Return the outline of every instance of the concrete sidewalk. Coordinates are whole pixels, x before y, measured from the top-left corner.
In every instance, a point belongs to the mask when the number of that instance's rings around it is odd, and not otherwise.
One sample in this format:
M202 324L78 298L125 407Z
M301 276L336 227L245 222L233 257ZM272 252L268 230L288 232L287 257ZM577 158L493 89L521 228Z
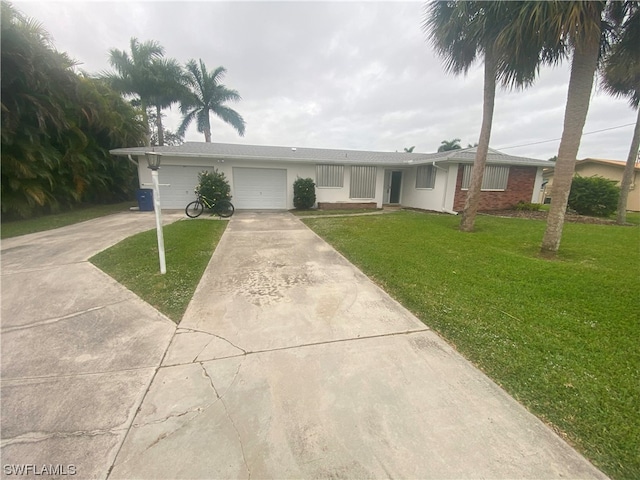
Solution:
M607 478L526 410L289 213L238 213L231 220L141 405L108 478L466 478Z
M155 227L154 212L129 212L100 218L53 230L2 240L1 311L1 432L2 476L8 478L57 478L70 476L70 466L76 473L72 478L105 478L125 437L135 414L175 331L175 324L87 261L91 256L129 236ZM183 213L164 213L166 223L185 217ZM42 475L43 465L57 471L58 475ZM21 467L28 475L15 474Z

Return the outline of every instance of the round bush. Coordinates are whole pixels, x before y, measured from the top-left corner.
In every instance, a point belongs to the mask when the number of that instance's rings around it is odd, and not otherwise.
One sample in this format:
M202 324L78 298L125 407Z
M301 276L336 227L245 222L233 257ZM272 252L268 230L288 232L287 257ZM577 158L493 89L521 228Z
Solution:
M576 175L573 180L568 201L568 207L574 210L579 214L593 216L606 217L612 214L616 211L620 190L615 181L598 176L587 177L583 177Z
M315 184L311 178L297 178L293 184L294 196L293 200L295 209L309 209L313 207L316 201Z
M230 199L230 187L223 172L219 172L214 167L213 172L203 171L198 174L199 183L194 190L197 195L201 195L211 200Z

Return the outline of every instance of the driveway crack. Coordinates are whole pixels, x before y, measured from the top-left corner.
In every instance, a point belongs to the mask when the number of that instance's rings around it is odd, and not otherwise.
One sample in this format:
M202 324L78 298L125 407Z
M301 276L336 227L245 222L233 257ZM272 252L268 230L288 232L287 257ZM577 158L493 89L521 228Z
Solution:
M200 363L201 366L205 375L209 380L211 386L215 393L217 397L221 402L224 407L226 416L233 428L236 433L240 447L243 458L243 461L248 474L248 479L252 478L251 477L251 473L246 457L244 446L239 432L235 423L229 413L228 408L223 398L219 394L214 384L212 379L208 373L206 369L202 363ZM229 386L229 388L224 392L228 391L231 386L235 381L240 371L241 363L240 363L232 381Z
M200 363L200 365L204 373L205 377L207 377L211 386L215 393L217 398L220 399L222 399L221 398L214 384L212 379L208 373L206 369L202 363Z
M116 435L127 430L127 427L118 427L110 429L80 430L69 432L30 432L11 438L5 438L0 442L0 446L4 448L6 446L16 444L28 444L42 442L54 438L66 438L86 436L111 435Z
M127 299L94 307L84 310L72 313L64 316L47 319L25 325L2 328L0 332L5 333L10 333L10 332L28 329L55 323L69 319L88 313L96 311L128 301Z
M244 464L248 474L248 479L251 480L251 471L248 464L242 439L235 423L230 415L225 401L221 397L221 401L225 409L226 415L233 428L236 433L240 447L243 459Z
M227 339L223 337L210 332L191 328L179 327L179 330L183 331L182 330L195 333L201 333L206 334L224 341L233 347L240 351L245 355L248 353L246 350L240 347ZM195 362L200 354L202 353L213 339L206 344L196 357L193 362ZM184 333L182 332L177 332L177 334Z

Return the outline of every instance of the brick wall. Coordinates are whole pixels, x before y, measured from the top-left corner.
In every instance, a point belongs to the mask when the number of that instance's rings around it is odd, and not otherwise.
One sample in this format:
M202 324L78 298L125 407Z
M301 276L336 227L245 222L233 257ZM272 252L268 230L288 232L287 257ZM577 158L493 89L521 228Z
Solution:
M505 191L482 191L480 197L479 211L483 211L509 209L520 201L527 202L531 202L536 175L537 167L525 167L511 166L507 183L507 187ZM456 185L456 190L454 200L453 210L461 212L464 208L467 194L467 190L461 190L463 171L463 166L459 164Z
M377 207L376 202L337 202L318 202L318 209L323 210L340 210L363 209L376 209Z

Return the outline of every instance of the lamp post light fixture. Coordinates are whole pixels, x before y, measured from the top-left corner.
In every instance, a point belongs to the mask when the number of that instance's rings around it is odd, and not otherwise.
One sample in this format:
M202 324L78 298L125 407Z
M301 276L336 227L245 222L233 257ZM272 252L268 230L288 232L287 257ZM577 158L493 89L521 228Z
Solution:
M148 163L148 167L151 171L153 187L153 197L155 216L156 220L157 238L159 257L160 271L161 275L166 273L166 267L164 241L163 235L161 214L160 195L158 172L161 161L161 154L154 152L146 152L145 155Z

